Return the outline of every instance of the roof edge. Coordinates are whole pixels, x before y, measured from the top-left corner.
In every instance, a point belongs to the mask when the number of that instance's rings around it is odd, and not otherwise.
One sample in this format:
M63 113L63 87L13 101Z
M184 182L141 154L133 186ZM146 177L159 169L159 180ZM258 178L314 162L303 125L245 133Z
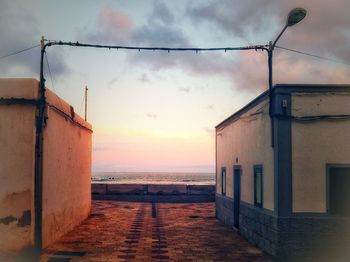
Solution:
M225 126L228 124L232 122L241 116L241 115L249 110L266 99L268 98L269 90L266 90L258 96L243 107L227 118L214 127L217 128Z
M350 92L350 84L275 84L273 87L273 96L277 93L282 93L287 92L285 93L310 92ZM269 90L266 90L258 96L243 107L227 118L214 127L219 128L224 127L233 122L246 112L269 97Z

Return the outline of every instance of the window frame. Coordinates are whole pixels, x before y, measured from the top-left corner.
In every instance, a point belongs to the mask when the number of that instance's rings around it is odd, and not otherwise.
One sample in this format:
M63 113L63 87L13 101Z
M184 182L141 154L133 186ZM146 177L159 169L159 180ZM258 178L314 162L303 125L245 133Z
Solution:
M326 214L330 215L331 216L340 216L336 214L332 214L330 199L331 198L330 194L331 194L330 182L331 168L350 168L350 164L336 163L326 163Z
M261 208L263 208L263 187L264 189L263 182L263 174L264 176L263 170L263 166L261 165L254 165L253 171L254 177L254 182L253 180L254 186L254 206ZM257 191L257 177L259 173L260 175L260 195L261 203L258 202Z
M226 196L227 182L227 176L226 167L222 167L221 170L221 194L224 196Z

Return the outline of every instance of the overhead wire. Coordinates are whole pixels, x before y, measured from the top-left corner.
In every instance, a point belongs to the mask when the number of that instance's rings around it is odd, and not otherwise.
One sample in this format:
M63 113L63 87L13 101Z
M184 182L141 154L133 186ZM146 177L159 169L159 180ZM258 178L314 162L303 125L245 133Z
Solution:
M309 53L302 51L297 50L284 47L278 46L274 46L277 48L292 52L308 56L324 60L330 61L336 63L344 64L345 65L350 66L350 63L346 63L346 62L331 58L324 57L319 55Z
M47 65L50 77L52 86L52 87L55 91L53 80L53 79L50 67L47 56L46 51L44 54L46 63Z
M61 45L77 47L88 47L106 49L118 49L135 50L142 51L140 50L155 51L166 51L170 54L170 51L193 51L197 53L204 51L226 51L253 50L258 51L258 50L271 52L269 45L258 45L250 46L214 48L186 48L178 47L180 48L160 47L154 47L132 46L108 45L91 44L75 42L51 41L47 43L43 48L50 46L57 45ZM317 55L297 50L279 46L275 46L277 48L292 52L333 62L340 63L346 65L350 65L348 63L338 60ZM299 121L311 121L315 120L315 118L304 117L306 118L298 118ZM47 58L45 51L45 57L50 75L52 83L53 83L52 76L49 64ZM324 118L328 119L330 118L334 118L334 116L317 116L316 119ZM255 117L264 112L256 112L248 117L254 116ZM340 116L341 119L348 116Z
M316 115L314 116L291 116L292 119L297 121L304 122L320 120L346 120L350 119L350 115Z
M270 45L255 45L238 47L208 48L184 48L154 47L121 46L113 45L105 45L85 44L77 42L70 42L56 41L50 40L48 45L64 45L77 46L88 47L116 49L136 50L141 51L141 50L152 51L168 51L166 52L175 51L193 51L197 53L205 51L223 51L228 52L226 51L245 50L250 50L255 49L256 51L261 50L267 50ZM274 46L277 48L296 53L328 61L336 63L344 64L345 65L350 66L350 63L339 60L318 55L302 51L284 47L280 46ZM6 55L0 56L0 59L2 59L25 52L40 46L39 44L33 46L11 53Z
M167 51L168 53L171 51L193 51L197 53L199 52L208 51L224 51L251 50L267 50L269 46L270 45L255 45L251 46L231 47L222 47L216 48L218 47L210 48L189 48L181 47L177 48L165 47L155 47L133 46L129 46L111 45L107 45L91 44L75 42L51 41L53 42L48 42L46 45L50 46L55 45L62 45L80 47L91 47L95 48L116 49L135 50L142 51L140 50L155 51Z
M0 59L6 58L11 56L19 54L30 50L36 48L40 46L40 44L36 44L38 45L33 46L17 51L14 52L0 57Z
M53 76L52 75L49 63L46 52L44 52L44 55L45 59L48 69L49 73L52 86L53 91L57 94L57 92L54 86ZM62 110L63 110L63 105L61 100L58 96L58 100Z

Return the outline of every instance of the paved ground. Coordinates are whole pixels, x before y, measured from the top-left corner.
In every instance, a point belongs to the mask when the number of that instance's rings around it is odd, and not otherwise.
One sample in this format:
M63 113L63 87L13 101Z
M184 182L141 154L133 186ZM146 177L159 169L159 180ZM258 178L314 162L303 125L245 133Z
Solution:
M177 261L269 261L268 257L237 234L226 227L214 217L214 203L159 204L143 203L104 201L93 201L93 209L91 217L84 222L53 245L46 249L41 257L41 261Z

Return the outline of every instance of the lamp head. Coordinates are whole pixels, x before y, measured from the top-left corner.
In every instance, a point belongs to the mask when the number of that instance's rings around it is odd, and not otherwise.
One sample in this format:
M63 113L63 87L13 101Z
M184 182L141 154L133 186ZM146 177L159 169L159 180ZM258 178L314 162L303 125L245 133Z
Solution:
M293 11L292 9L288 15L288 17L286 25L288 26L292 26L298 23L306 17L307 11L303 8L294 8Z

